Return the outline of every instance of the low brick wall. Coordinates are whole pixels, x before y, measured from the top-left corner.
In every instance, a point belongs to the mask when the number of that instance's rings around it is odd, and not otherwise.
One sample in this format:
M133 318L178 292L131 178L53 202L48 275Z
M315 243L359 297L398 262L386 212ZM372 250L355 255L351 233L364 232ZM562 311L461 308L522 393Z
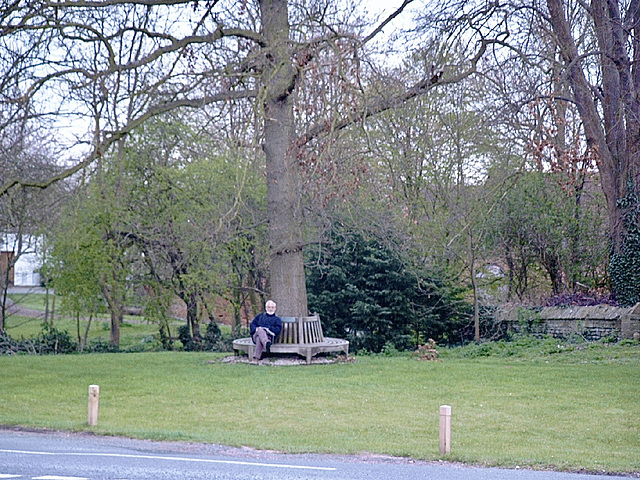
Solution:
M640 303L632 307L616 307L605 305L582 307L540 307L536 308L518 307L506 307L499 309L496 313L496 319L506 323L510 330L522 333L530 333L536 335L550 335L557 338L567 338L573 336L580 336L590 341L595 341L607 337L612 337L620 339L631 338L640 339Z

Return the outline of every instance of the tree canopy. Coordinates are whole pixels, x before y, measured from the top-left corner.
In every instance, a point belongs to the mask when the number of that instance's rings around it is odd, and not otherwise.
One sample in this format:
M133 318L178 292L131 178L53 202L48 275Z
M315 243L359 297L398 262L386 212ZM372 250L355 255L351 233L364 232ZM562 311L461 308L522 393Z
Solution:
M578 2L429 2L407 14L412 0L402 1L384 17L372 20L358 4L331 1L123 0L10 0L0 13L0 122L1 202L12 202L63 183L79 195L69 213L84 230L75 238L60 237L60 252L83 253L66 247L82 243L96 246L83 252L102 256L95 269L100 292L112 312L112 342L117 344L117 327L131 278L181 297L187 306L191 334L197 337L199 318L215 310L210 295L225 297L234 310L235 326L270 294L284 316L304 316L322 297L315 275L305 275L305 252L322 243L324 258L339 271L338 252L329 247L354 237L341 247L363 268L397 273L380 281L394 284L403 299L429 291L423 280L446 279L465 289L474 307L475 335L479 340L480 270L495 266L506 272L504 300L530 301L567 291L613 288L627 303L639 300L636 276L627 273L635 264L638 116L638 2L593 1L590 7ZM388 328L396 319L429 318L421 327L413 322L413 336L457 336L459 315L450 311L449 333L442 329L443 317L424 311L405 312L386 306L359 285L363 303L349 306L353 319L374 307L380 326L340 326L345 336L373 329L381 335L407 335L406 328ZM400 236L391 241L387 230L363 235L391 217ZM334 218L348 218L351 232L336 233ZM309 305L306 281L316 281ZM15 214L2 228L16 230ZM379 338L363 348L381 349ZM402 18L405 30L391 29Z

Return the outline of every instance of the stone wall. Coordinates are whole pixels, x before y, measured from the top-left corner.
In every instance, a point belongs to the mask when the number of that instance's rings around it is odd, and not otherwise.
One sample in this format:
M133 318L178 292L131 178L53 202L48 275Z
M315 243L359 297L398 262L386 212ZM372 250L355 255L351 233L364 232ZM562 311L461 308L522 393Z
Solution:
M616 307L605 305L582 307L540 307L536 308L518 307L506 307L499 309L496 313L496 319L507 324L510 330L521 333L530 333L536 335L550 335L557 338L568 338L574 336L579 336L590 341L599 340L606 337L611 337L619 339L631 338L640 339L640 303L632 307Z

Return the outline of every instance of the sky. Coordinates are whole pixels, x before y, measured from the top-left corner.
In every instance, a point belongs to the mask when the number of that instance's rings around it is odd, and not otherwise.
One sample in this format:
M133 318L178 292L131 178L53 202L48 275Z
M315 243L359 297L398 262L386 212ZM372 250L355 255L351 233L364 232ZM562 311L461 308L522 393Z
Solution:
M365 5L368 10L372 12L378 12L385 13L389 14L402 5L403 0L363 0L363 5ZM413 9L417 8L418 0L413 0L415 1L406 8L412 10Z

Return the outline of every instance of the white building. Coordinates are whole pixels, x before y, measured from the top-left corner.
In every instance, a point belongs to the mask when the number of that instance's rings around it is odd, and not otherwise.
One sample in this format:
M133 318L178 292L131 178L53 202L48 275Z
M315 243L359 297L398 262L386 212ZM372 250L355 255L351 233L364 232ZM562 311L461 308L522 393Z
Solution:
M22 236L22 244L18 245L18 237L14 234L0 234L0 273L4 275L9 265L15 261L13 267L9 272L9 284L15 286L40 286L42 280L39 271L42 265L41 246L41 242L39 238L26 235Z

